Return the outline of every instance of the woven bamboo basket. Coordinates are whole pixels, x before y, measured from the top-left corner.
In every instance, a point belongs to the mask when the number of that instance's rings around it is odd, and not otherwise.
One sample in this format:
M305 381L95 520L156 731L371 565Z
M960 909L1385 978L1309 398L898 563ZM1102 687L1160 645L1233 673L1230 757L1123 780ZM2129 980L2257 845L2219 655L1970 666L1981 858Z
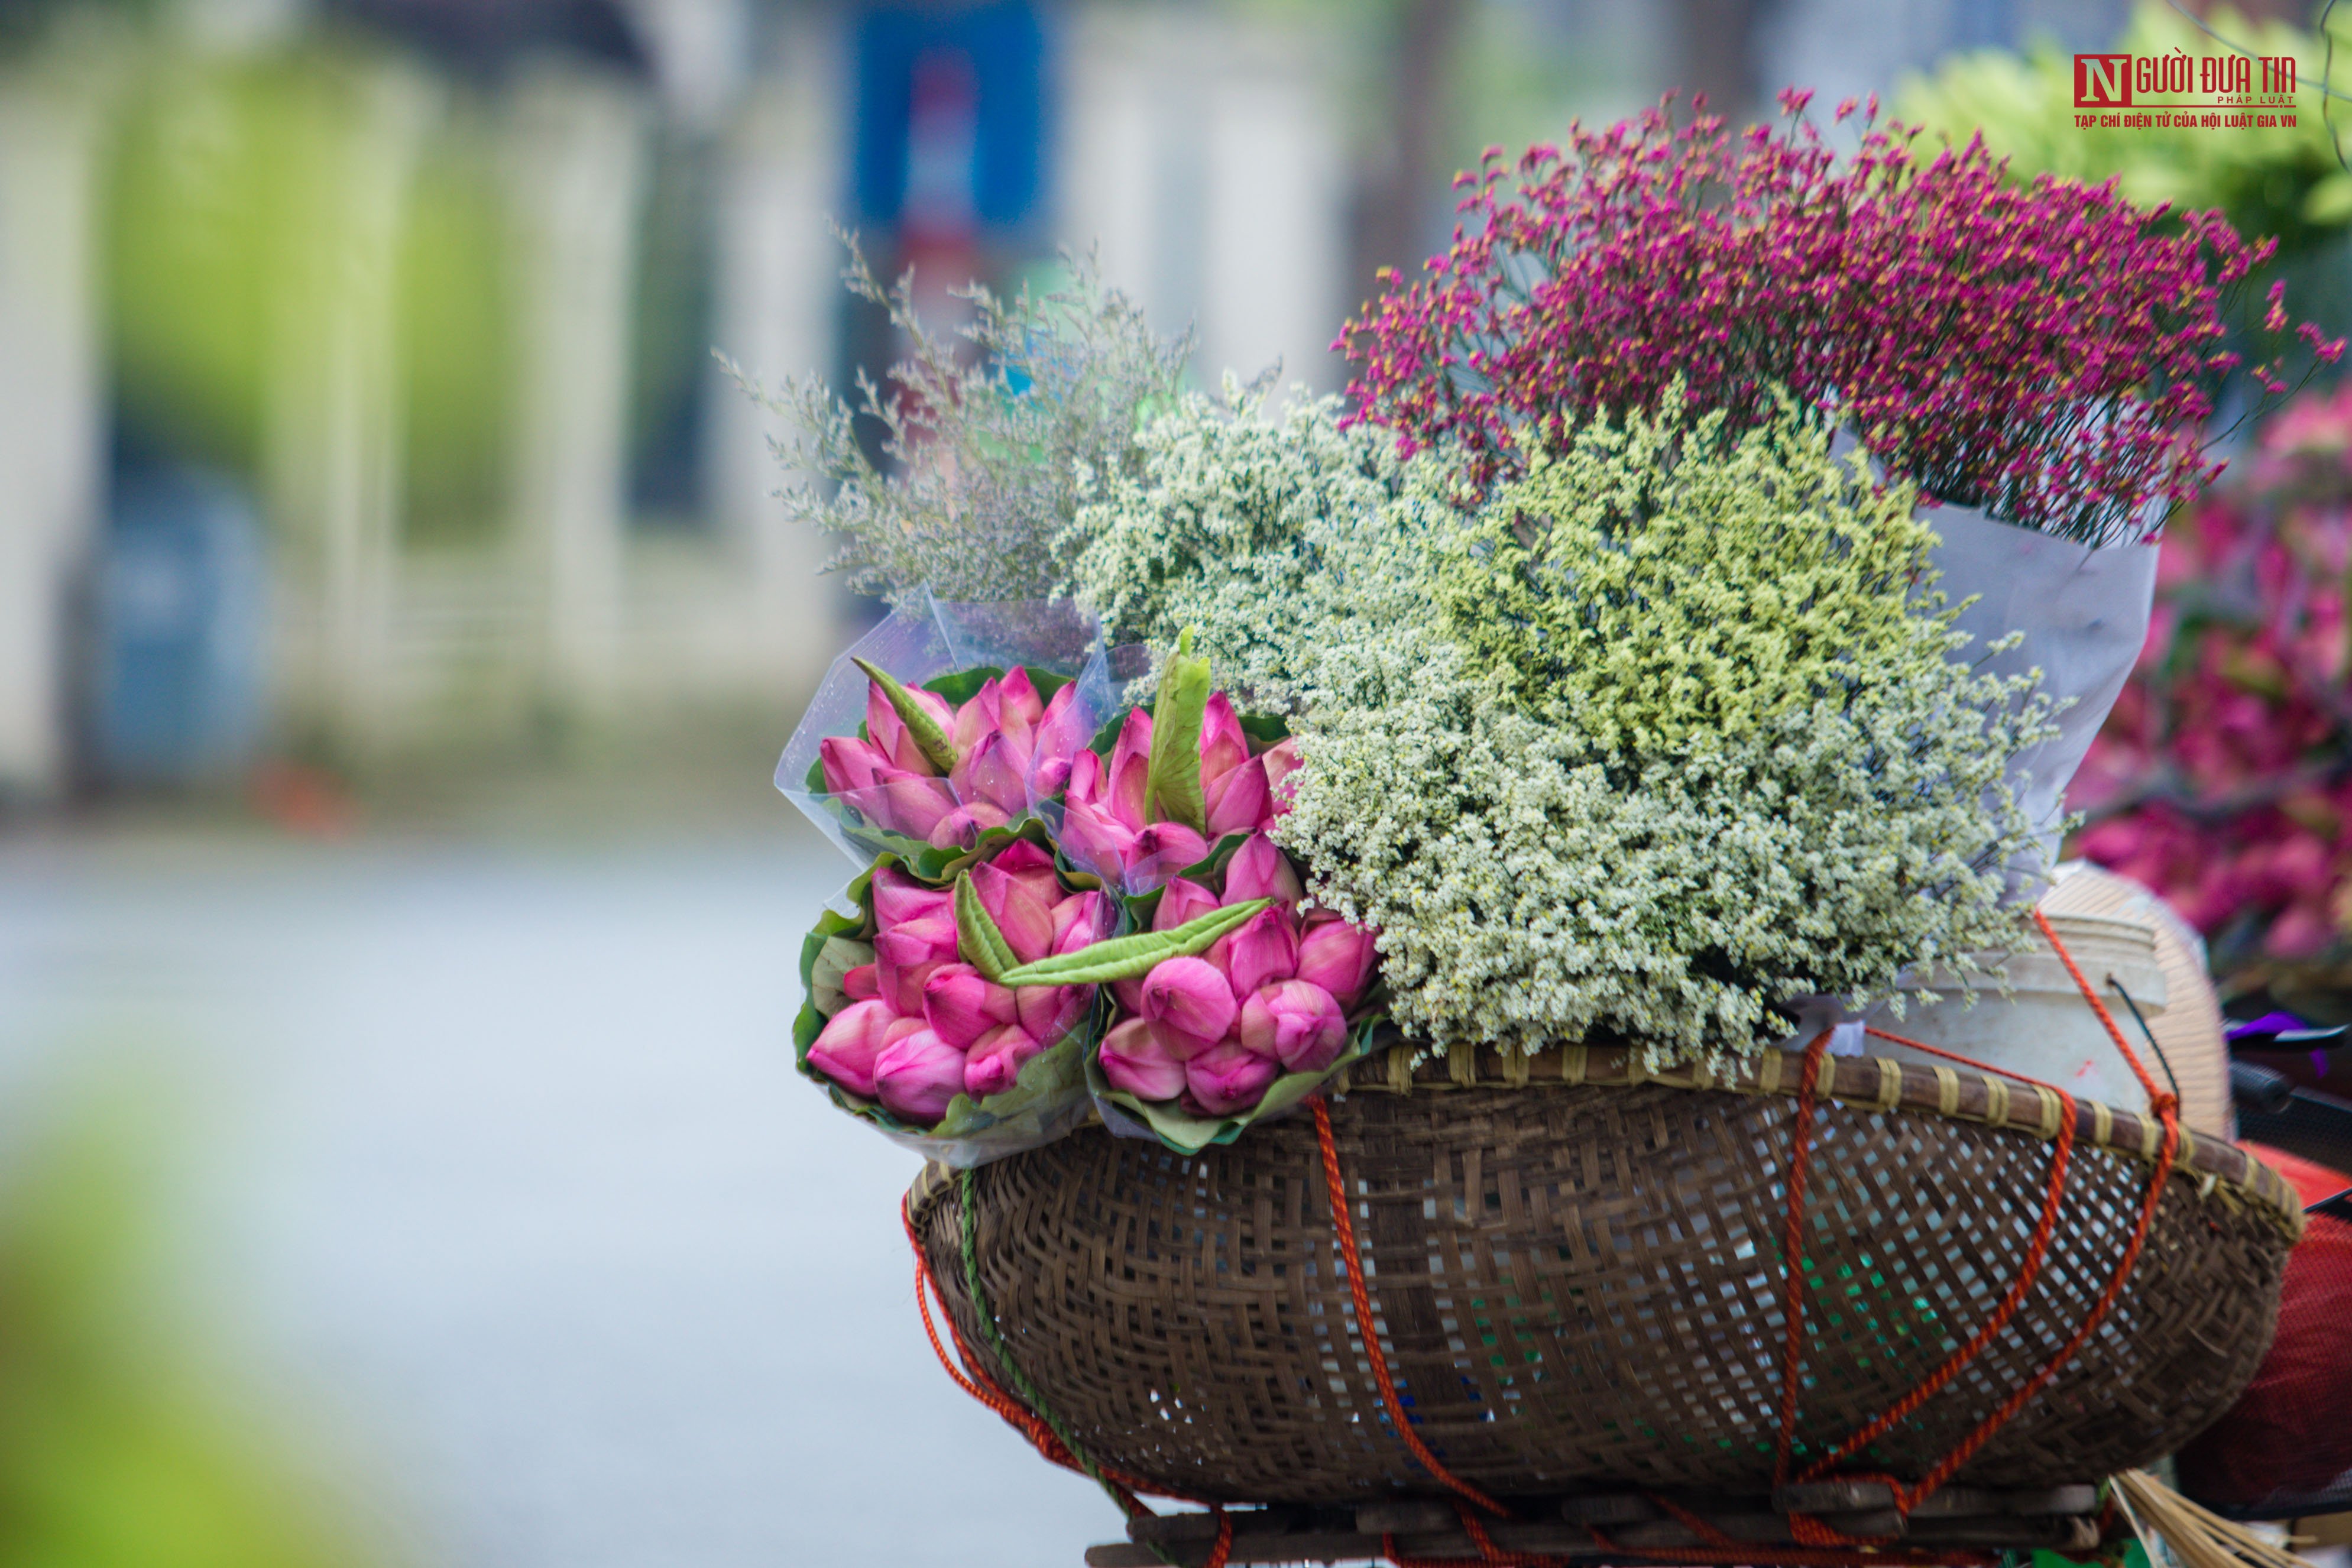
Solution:
M1330 1119L1380 1341L1414 1431L1457 1478L1498 1494L1534 1498L1604 1486L1769 1489L1784 1397L1782 1241L1801 1057L1770 1051L1735 1081L1697 1071L1647 1075L1629 1051L1569 1046L1526 1059L1461 1048L1414 1068L1402 1049L1366 1058L1333 1087ZM1443 1491L1400 1442L1365 1351L1336 1243L1315 1125L1296 1114L1192 1159L1096 1128L968 1173L927 1168L908 1209L960 1338L1103 1466L1205 1500L1335 1503ZM1820 1060L1801 1250L1807 1289L1795 1459L1820 1455L1900 1399L1978 1331L2017 1276L2044 1202L2062 1113L2059 1097L1974 1071L1853 1058ZM1984 1486L2036 1486L2101 1478L2171 1452L2231 1404L2265 1352L2300 1209L2283 1178L2230 1144L2184 1132L2137 1263L2098 1328L1954 1478ZM2162 1134L2155 1121L2078 1104L2067 1182L2042 1268L2005 1327L1949 1384L1852 1461L1852 1468L1916 1479L2056 1356L2105 1292L2147 1196ZM993 1317L984 1333L973 1285Z

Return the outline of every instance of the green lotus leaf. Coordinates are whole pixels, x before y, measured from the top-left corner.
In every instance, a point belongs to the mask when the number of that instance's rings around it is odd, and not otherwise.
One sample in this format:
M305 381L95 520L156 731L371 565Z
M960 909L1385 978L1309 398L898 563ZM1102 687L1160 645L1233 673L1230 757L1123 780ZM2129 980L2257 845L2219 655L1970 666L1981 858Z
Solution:
M980 899L968 870L958 873L954 885L954 903L960 952L989 981L1002 983L1006 973L1018 966L1018 959Z
M849 1000L843 983L847 971L874 963L874 950L871 943L838 935L826 940L816 953L808 984L811 996L821 1012L829 1016L842 1009Z
M868 660L852 656L852 662L879 689L906 728L918 749L940 774L950 773L960 760L951 740L937 720L896 678Z
M1010 969L998 977L998 983L1011 987L1102 984L1139 976L1168 959L1196 955L1272 904L1271 899L1259 899L1212 910L1167 931L1138 931Z
M1192 655L1192 632L1187 627L1161 672L1153 717L1153 733L1147 771L1145 820L1176 822L1197 832L1206 832L1206 808L1201 776L1201 746L1205 707L1211 689L1210 662Z

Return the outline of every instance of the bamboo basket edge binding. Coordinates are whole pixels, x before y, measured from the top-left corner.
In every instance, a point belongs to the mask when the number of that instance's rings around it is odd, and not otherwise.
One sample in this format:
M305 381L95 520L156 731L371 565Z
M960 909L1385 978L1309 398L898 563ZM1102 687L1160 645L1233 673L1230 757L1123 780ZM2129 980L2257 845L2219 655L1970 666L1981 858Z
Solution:
M1294 1269L1255 1270L1238 1255L1227 1256L1232 1236L1223 1226L1236 1222L1273 1248L1265 1257L1276 1261L1286 1249L1329 1244L1314 1239L1318 1225L1280 1194L1286 1169L1299 1154L1294 1146L1269 1166L1249 1152L1250 1136L1240 1148L1209 1151L1197 1158L1200 1176L1208 1176L1213 1157L1224 1179L1240 1178L1239 1209L1201 1208L1166 1185L1196 1160L1145 1145L1121 1143L1095 1131L1089 1152L1007 1161L1008 1176L986 1183L1001 1196L991 1205L999 1218L981 1220L982 1234L995 1237L974 1252L971 1179L987 1174L929 1169L918 1179L907 1200L907 1221L919 1253L929 1254L966 1359L986 1339L996 1360L982 1350L982 1364L1020 1380L1024 1365L1039 1394L1105 1462L1145 1478L1150 1489L1171 1489L1171 1495L1312 1502L1416 1491L1427 1478L1417 1478L1393 1435L1378 1435L1393 1422L1365 1406L1363 1389L1331 1382L1331 1408L1348 1419L1333 1426L1331 1413L1286 1406L1324 1405L1317 1361L1328 1373L1331 1348L1293 1342L1333 1307L1308 1300L1335 1285ZM1850 1169L1865 1200L1874 1186L1900 1213L1903 1184L1887 1185L1907 1163L1939 1162L1948 1148L1988 1201L1995 1191L2015 1194L2011 1206L2021 1215L2029 1207L2026 1190L2040 1187L2042 1166L2026 1150L2053 1148L2060 1162L2046 1167L2054 1179L2064 1167L2064 1150L2073 1146L2088 1205L2085 1216L2137 1204L2127 1171L2162 1164L2163 1125L2076 1101L2071 1136L2062 1119L2064 1096L1974 1070L1898 1063L1891 1058L1811 1056L1815 1075L1803 1083L1806 1055L1768 1052L1734 1072L1645 1071L1637 1053L1614 1047L1572 1046L1514 1058L1486 1049L1464 1048L1413 1061L1412 1047L1376 1054L1334 1076L1334 1110L1354 1098L1362 1110L1347 1119L1402 1133L1409 1142L1386 1142L1340 1156L1375 1185L1394 1183L1398 1169L1465 1139L1460 1145L1467 1179L1475 1186L1485 1150L1485 1163L1512 1142L1482 1142L1496 1131L1488 1120L1505 1114L1504 1126L1526 1132L1539 1126L1555 1149L1597 1148L1592 1139L1612 1143L1643 1126L1636 1142L1625 1146L1637 1163L1618 1169L1620 1181L1662 1158L1674 1162L1643 1119L1666 1114L1695 1128L1738 1129L1740 1140L1788 1136L1787 1113L1772 1107L1813 1101L1827 1121L1894 1152L1886 1162L1872 1157ZM2165 1184L2171 1238L2149 1256L2170 1259L2149 1280L2147 1295L2134 1284L2135 1310L2156 1313L2154 1339L2129 1338L2138 1348L2125 1352L2115 1344L2064 1374L2037 1401L2033 1415L1971 1463L1962 1479L1988 1485L2037 1484L2058 1464L2077 1479L2146 1462L2169 1447L2149 1423L2177 1440L2199 1424L2193 1412L2221 1408L2252 1371L2269 1340L2268 1317L2255 1299L2263 1294L2257 1275L2274 1274L2300 1228L2300 1209L2276 1173L2228 1143L2182 1141ZM1743 1352L1736 1342L1707 1352L1710 1369L1673 1363L1682 1369L1670 1377L1638 1353L1622 1366L1634 1379L1619 1388L1614 1380L1591 1385L1594 1363L1578 1346L1599 1343L1588 1337L1550 1344L1544 1354L1572 1359L1560 1364L1579 1386L1561 1405L1557 1386L1549 1395L1529 1394L1543 1406L1496 1405L1511 1375L1475 1369L1485 1394L1472 1395L1464 1412L1427 1412L1449 1435L1444 1440L1494 1447L1477 1455L1448 1452L1448 1464L1517 1496L1572 1490L1593 1481L1666 1487L1748 1484L1750 1460L1713 1454L1725 1435L1748 1441L1737 1428L1758 1419L1744 1410L1764 1402L1777 1380L1763 1361L1762 1341ZM1508 1290L1525 1263L1503 1263L1504 1245L1474 1258L1466 1250L1459 1263L1432 1264L1432 1279L1418 1276L1417 1243L1396 1255L1399 1236L1389 1237L1382 1263L1402 1262L1401 1299L1388 1300L1389 1283L1374 1284L1375 1307L1358 1302L1358 1313L1384 1313L1385 1342L1392 1331L1412 1337L1400 1340L1390 1355L1429 1363L1410 1369L1408 1380L1437 1375L1428 1393L1443 1402L1464 1348L1424 1342L1429 1303L1415 1299L1465 1287L1475 1295ZM1667 1176L1665 1206L1648 1216L1666 1226L1661 1236L1679 1236L1685 1247L1726 1224L1750 1236L1780 1227L1778 1177L1759 1167L1744 1187L1694 1186ZM1805 1396L1804 1421L1824 1428L1800 1441L1811 1444L1882 1411L1916 1380L1904 1373L1895 1382L1866 1371L1872 1360L1832 1359L1841 1384L1852 1384L1858 1367L1885 1386L1822 1388ZM1969 1408L1942 1402L1943 1413L1889 1440L1896 1447L1878 1458L1895 1474L1924 1473L1949 1447L1958 1427L1937 1435ZM1623 1276L1626 1298L1645 1317L1654 1309L1675 1315L1696 1276L1645 1266ZM1924 1285L1940 1292L1958 1276L1979 1272L1996 1285L2018 1261L2022 1232L2005 1225L1986 1237L2006 1237L2007 1265L1971 1247L1957 1276L1930 1265ZM1691 1330L1714 1342L1775 1306L1760 1300L1736 1304L1718 1324L1710 1296ZM2121 1378L2164 1368L2158 1383L2179 1390L2176 1415L2160 1418L2144 1397L2123 1395ZM2069 1306L2053 1298L2027 1315L2039 1315L2032 1331L2045 1336L2073 1329L2085 1297ZM2071 1244L2079 1279L2105 1278L2105 1248L2078 1225ZM2021 1344L1974 1372L1979 1403L2023 1373L1994 1365L1996 1360L2016 1362ZM1584 1258L1552 1281L1570 1282L1580 1268L1587 1290L1611 1247L1570 1241ZM1537 1209L1506 1224L1504 1237L1514 1257L1527 1242ZM1150 1408L1140 1402L1145 1385L1181 1392L1178 1427L1155 1392ZM1459 1423L1461 1415L1499 1410L1513 1417L1503 1428ZM1102 1189L1093 1184L1109 1171L1133 1171L1139 1186ZM2246 1295L2215 1276L2200 1287L2209 1264L2231 1279L2245 1274ZM1081 1166L1090 1173L1066 1200L1056 1194ZM2088 1405L2075 1389L2114 1387L2116 1398L2095 1394ZM1465 1108L1457 1133L1446 1103L1458 1095ZM1624 1114L1636 1121L1619 1124L1618 1112L1601 1109L1624 1094ZM1710 1212L1686 1230L1693 1200ZM1666 1421L1679 1437L1651 1431L1651 1418ZM1192 1244L1206 1244L1216 1253L1191 1262ZM1882 1374L1899 1371L1904 1363L1878 1356ZM2058 1279L2066 1270L2054 1257L2044 1280ZM1944 1207L1970 1187L1944 1188ZM1266 1211L1268 1174L1275 1178L1275 1210ZM1842 1229L1874 1248L1868 1230ZM1265 1340L1262 1331L1284 1321L1293 1325ZM1743 1276L1751 1266L1726 1261L1724 1269ZM1603 1450L1593 1446L1595 1432L1612 1433ZM1689 1099L1689 1111L1671 1111L1671 1102ZM1485 1164L1491 1178L1512 1163ZM1559 1169L1576 1180L1577 1157ZM2067 1183L2066 1207L2074 1207L2074 1183ZM982 1325L1002 1321L1003 1339ZM1625 1447L1622 1436L1638 1433L1640 1441ZM1577 1334L1610 1326L1588 1322ZM1301 1374L1303 1394L1287 1388ZM1927 1130L1947 1125L1955 1131L1940 1135ZM1713 1145L1712 1159L1733 1151ZM1904 1123L1920 1127L1917 1134L1901 1131ZM1278 1142L1295 1146L1289 1129ZM1453 1273L1450 1282L1433 1278L1440 1271Z
M1803 1052L1767 1049L1728 1074L1703 1065L1654 1071L1644 1067L1638 1048L1579 1045L1552 1046L1532 1055L1457 1043L1415 1061L1421 1047L1402 1043L1367 1056L1337 1074L1328 1089L1337 1098L1356 1091L1405 1095L1467 1089L1627 1088L1640 1086L1796 1098L1801 1086ZM1864 1056L1824 1058L1815 1090L1820 1099L1858 1109L1948 1118L2049 1142L2057 1136L2064 1111L2059 1097L2047 1089L2013 1082L1995 1073ZM2172 1176L2196 1184L2200 1198L2250 1205L2296 1240L2305 1230L2301 1200L2284 1176L2235 1144L2183 1127ZM2079 1099L2075 1101L2076 1140L2153 1164L2159 1155L2164 1131L2158 1120ZM908 1193L909 1213L918 1219L955 1181L956 1172L935 1162L925 1164Z

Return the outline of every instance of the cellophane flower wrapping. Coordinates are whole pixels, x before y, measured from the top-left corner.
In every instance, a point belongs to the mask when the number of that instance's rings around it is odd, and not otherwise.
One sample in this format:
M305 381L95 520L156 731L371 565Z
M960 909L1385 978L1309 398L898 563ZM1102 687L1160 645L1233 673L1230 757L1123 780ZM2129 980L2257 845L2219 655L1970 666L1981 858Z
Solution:
M1085 1124L1095 1113L1084 1064L1105 1007L1097 987L1032 988L1014 994L982 981L959 948L952 910L954 879L1015 866L991 884L992 899L1021 899L1042 884L1053 891L1044 902L1049 951L1067 951L1116 933L1125 910L1087 878L1056 871L1042 826L1030 820L1018 830L992 829L961 855L932 862L929 876L895 854L884 853L824 912L803 943L799 970L805 997L793 1029L796 1065L838 1105L902 1147L953 1168L972 1167L1049 1143ZM1007 935L1023 942L1020 914L999 904Z
M1991 520L1979 510L1945 506L1924 514L1941 540L1931 555L1942 576L1937 586L1959 611L1955 625L1972 637L1962 656L1982 674L2009 678L2039 669L2041 691L2055 700L2055 734L2011 756L2007 770L2008 785L2038 834L2038 847L2011 859L2011 898L2030 904L2045 889L2060 858L2067 788L2129 677L2148 632L2159 549L2156 542L2090 545Z
M777 786L856 867L866 868L880 853L898 855L913 869L929 876L970 847L982 826L1010 826L1030 812L1040 792L1028 774L1041 758L1055 750L1066 756L1093 732L1090 725L1057 720L1051 745L1034 749L1013 796L996 785L986 799L965 780L925 775L841 789L828 789L823 754L827 741L866 741L874 697L861 658L912 689L941 697L950 709L968 701L988 680L1019 668L1049 700L1084 672L1107 680L1107 664L1090 657L1096 635L1093 620L1067 601L955 605L933 599L890 615L833 663L782 753L773 779ZM1064 698L1064 710L1108 710L1116 693L1086 689ZM986 813L985 824L971 821L973 808ZM1041 793L1059 787L1049 778Z

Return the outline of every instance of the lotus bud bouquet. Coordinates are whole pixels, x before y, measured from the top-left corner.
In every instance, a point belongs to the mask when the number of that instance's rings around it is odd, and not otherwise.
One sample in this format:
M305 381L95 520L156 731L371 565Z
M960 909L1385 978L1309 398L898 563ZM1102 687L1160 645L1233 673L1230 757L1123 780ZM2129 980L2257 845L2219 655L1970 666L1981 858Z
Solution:
M2253 404L2341 351L2265 300L2261 364L2224 340L2227 303L2267 254L2213 215L2137 209L2108 187L2013 180L1979 148L1921 150L1902 129L1864 128L1853 155L1835 154L1790 96L1787 128L1733 137L1718 121L1654 112L1464 176L1465 223L1451 247L1349 323L1353 406L1225 382L1219 395L1182 390L1184 355L1081 265L1065 291L976 303L978 359L925 335L907 293L882 291L853 257L851 285L886 302L916 350L866 408L888 430L895 471L874 469L848 438L850 411L814 384L780 402L811 434L793 463L833 482L800 509L847 540L842 563L897 610L829 675L777 778L861 871L803 951L800 1065L844 1107L934 1157L968 1165L1097 1121L1192 1152L1295 1107L1371 1048L1622 1043L1654 1063L1735 1062L1787 1037L1799 1013L1893 1006L1919 973L1977 975L2026 942L2019 909L2055 842L2063 791L2138 649L2163 519L2211 477L2205 422L2233 381Z
M1234 1135L1256 1117L1292 1105L1370 1037L1373 937L1326 910L1303 914L1301 873L1269 837L1297 752L1278 720L1242 718L1184 640L1169 660L1154 708L1133 707L1103 721L1097 743L1069 749L1061 741L1091 710L1084 690L1108 688L1101 665L1042 701L1026 669L959 671L932 685L972 693L961 702L900 681L857 652L845 657L870 690L858 734L817 739L824 807L847 806L871 831L919 844L913 859L885 850L848 889L853 913L828 913L805 944L799 1062L842 1105L933 1156L959 1164L1011 1152L1062 1133L1097 1105L1189 1152Z

